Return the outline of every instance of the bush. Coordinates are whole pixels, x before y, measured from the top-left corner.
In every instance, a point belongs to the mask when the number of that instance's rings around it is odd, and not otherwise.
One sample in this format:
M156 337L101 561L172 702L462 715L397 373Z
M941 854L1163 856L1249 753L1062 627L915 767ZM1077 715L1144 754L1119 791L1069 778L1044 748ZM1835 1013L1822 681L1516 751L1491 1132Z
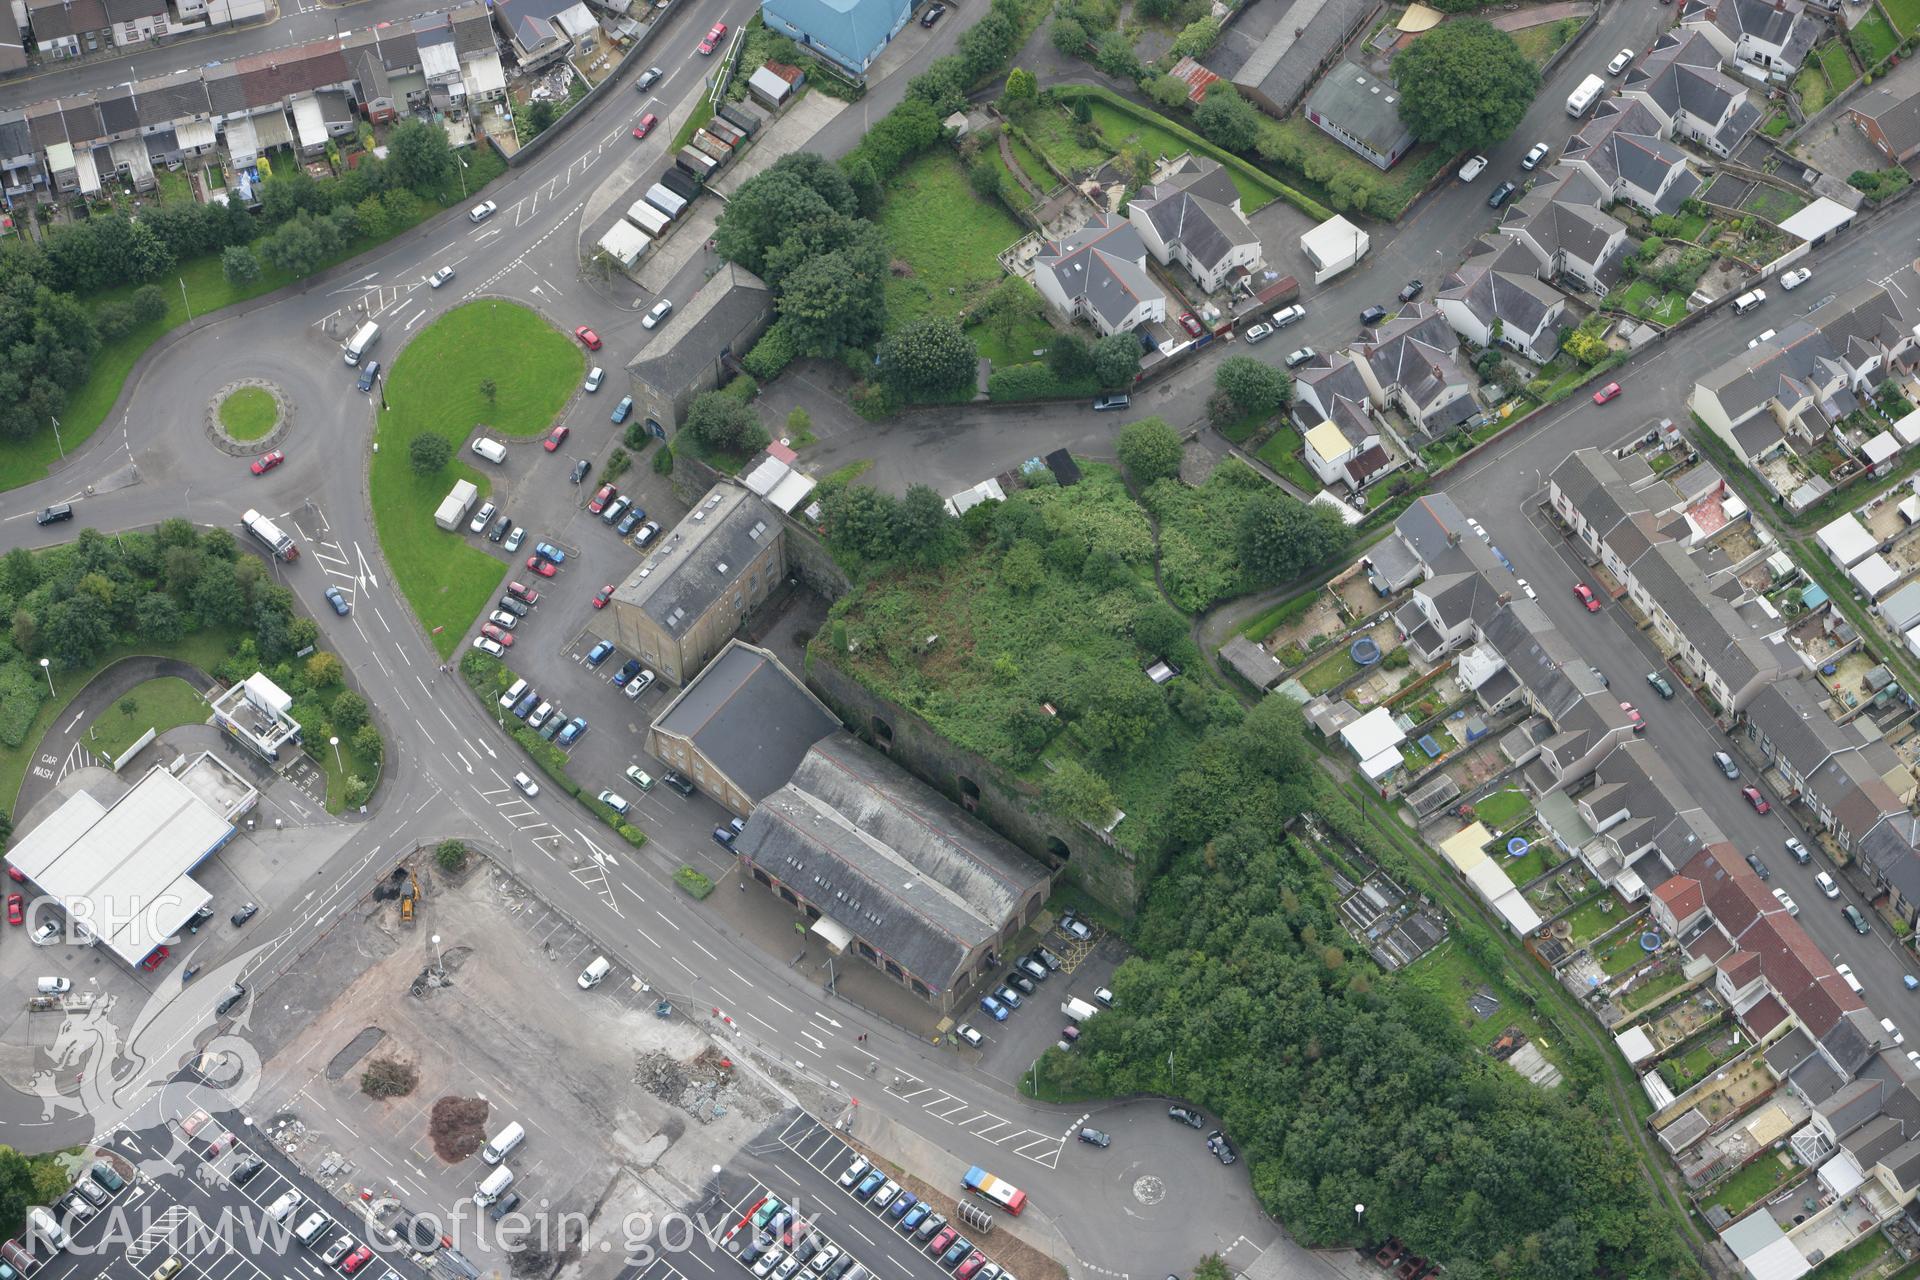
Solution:
M1033 400L1060 397L1066 393L1059 379L1047 365L1038 361L995 368L990 373L988 386L989 398L995 401L1010 401Z
M450 873L457 873L465 868L469 853L467 846L459 840L450 839L440 843L435 850L435 862L444 870Z
M409 464L417 475L430 475L445 467L452 457L453 451L452 443L443 436L430 432L423 432L413 438L409 446Z
M1178 476L1183 449L1177 432L1161 418L1151 417L1127 424L1120 433L1117 445L1117 456L1129 475L1143 488L1158 480Z
M419 1074L416 1067L392 1058L382 1058L371 1061L361 1075L360 1089L369 1096L382 1099L408 1096L418 1086Z
M1912 177L1902 166L1872 171L1854 171L1847 179L1848 184L1860 190L1871 200L1879 202L1896 193L1911 183Z
M613 482L626 472L631 464L631 457L624 448L615 447L608 456L601 478L602 482Z
M653 472L663 476L671 474L673 467L673 453L670 446L664 445L654 456L651 464Z
M673 873L674 882L696 900L705 899L714 891L715 885L711 879L690 866L683 865Z
M800 354L790 327L783 323L776 323L769 328L742 359L742 364L749 374L763 383L775 378Z

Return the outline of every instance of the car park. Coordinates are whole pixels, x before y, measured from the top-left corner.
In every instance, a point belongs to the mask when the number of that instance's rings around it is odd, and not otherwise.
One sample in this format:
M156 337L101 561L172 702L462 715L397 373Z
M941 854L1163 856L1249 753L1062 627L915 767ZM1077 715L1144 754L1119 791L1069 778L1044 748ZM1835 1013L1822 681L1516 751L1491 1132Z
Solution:
M1317 353L1313 347L1303 347L1292 352L1286 357L1284 362L1287 368L1295 368L1315 358Z
M1197 1130L1203 1127L1202 1117L1196 1112L1177 1105L1173 1105L1168 1108L1168 1117Z
M1779 278L1779 284L1785 290L1791 291L1810 279L1812 273L1809 268L1802 267L1783 273Z
M726 35L728 31L728 23L717 21L697 47L698 52L704 56L712 54Z
M450 265L441 268L430 275L427 282L431 288L437 289L441 287L454 276L454 270Z
M1475 155L1466 162L1458 172L1458 177L1464 182L1472 182L1488 167L1488 160L1482 155Z
M1622 393L1621 383L1614 381L1607 384L1602 388L1594 393L1592 399L1596 405L1605 404Z
M1008 1008L992 995L981 996L979 1003L980 1008L997 1022L1004 1022L1008 1016Z
M1811 855L1804 845L1795 837L1787 837L1784 842L1785 849L1797 864L1808 865L1811 860Z
M1255 344L1271 336L1276 330L1271 324L1263 323L1258 323L1248 327L1243 333L1244 340L1250 344Z
M632 130L632 136L637 140L646 138L658 122L657 114L649 112L643 115Z
M1537 167L1548 154L1550 149L1547 143L1541 142L1535 144L1528 152L1521 162L1521 168L1530 171Z
M480 533L484 531L492 520L497 510L496 504L488 500L479 507L469 524L469 531L473 533Z
M284 451L276 449L262 455L254 460L250 467L251 473L256 476L262 475L280 465L285 461Z
M370 391L379 373L380 365L379 360L369 360L361 368L357 383L357 389L362 392Z
M596 332L588 327L582 326L575 329L574 335L588 350L595 351L600 350L603 344L602 340Z
M547 435L543 441L543 448L549 453L557 451L570 435L570 427L563 425L556 425Z
M1783 888L1776 888L1772 891L1774 897L1791 917L1799 915L1799 907Z
M1770 804L1756 787L1750 785L1742 788L1740 792L1758 814L1767 814L1770 810Z
M1830 874L1824 871L1815 874L1815 883L1825 897L1836 900L1840 895L1839 887Z
M1760 880L1765 881L1770 880L1771 876L1770 870L1761 858L1756 854L1749 853L1745 856L1745 860Z
M611 642L602 640L598 642L591 648L586 656L586 661L589 667L598 667L613 652L614 647Z
M1674 697L1674 689L1670 682L1659 672L1648 672L1645 678L1647 683L1655 689L1663 699L1670 699Z
M665 299L660 299L646 314L642 320L642 327L650 330L662 323L671 313L673 309L672 301Z
M1499 209L1513 196L1518 189L1517 184L1509 180L1504 180L1490 192L1487 203L1490 208Z
M1620 75L1632 61L1634 54L1632 49L1628 48L1620 50L1607 65L1607 74L1612 75Z

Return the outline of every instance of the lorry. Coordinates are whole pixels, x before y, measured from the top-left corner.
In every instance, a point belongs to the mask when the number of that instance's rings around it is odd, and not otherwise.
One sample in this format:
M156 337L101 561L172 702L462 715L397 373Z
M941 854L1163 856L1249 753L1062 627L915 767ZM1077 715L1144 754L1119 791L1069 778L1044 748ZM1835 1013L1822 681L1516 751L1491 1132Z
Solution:
M1060 1005L1060 1011L1076 1023L1084 1021L1100 1011L1096 1006L1086 1001L1076 998L1070 998Z
M350 339L344 350L344 362L351 366L357 366L365 354L377 342L380 332L380 326L376 323L370 321L359 327Z
M1584 116L1598 101L1605 88L1605 83L1599 75L1588 75L1567 98L1567 114L1576 118Z
M470 510L477 498L477 488L471 481L459 480L436 511L435 522L438 527L450 531L457 531L466 520Z
M276 560L291 562L299 558L299 550L293 538L282 531L270 520L256 510L250 509L243 514L242 523L251 534L267 547Z
M975 1166L969 1168L962 1180L963 1187L999 1206L1014 1215L1021 1214L1027 1199L1025 1192L979 1167Z

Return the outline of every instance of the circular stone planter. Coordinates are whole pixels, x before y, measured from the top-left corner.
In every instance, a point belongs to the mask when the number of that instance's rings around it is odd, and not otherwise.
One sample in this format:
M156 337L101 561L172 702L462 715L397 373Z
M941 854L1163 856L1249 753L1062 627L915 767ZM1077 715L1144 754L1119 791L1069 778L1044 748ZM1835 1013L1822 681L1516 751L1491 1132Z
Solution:
M208 402L206 419L208 436L215 446L232 456L248 456L267 451L278 445L288 433L292 417L291 401L280 387L268 380L248 378L221 387ZM222 411L237 394L248 404L248 413L257 413L261 394L271 402L272 422L263 433L246 439L236 438L223 418Z

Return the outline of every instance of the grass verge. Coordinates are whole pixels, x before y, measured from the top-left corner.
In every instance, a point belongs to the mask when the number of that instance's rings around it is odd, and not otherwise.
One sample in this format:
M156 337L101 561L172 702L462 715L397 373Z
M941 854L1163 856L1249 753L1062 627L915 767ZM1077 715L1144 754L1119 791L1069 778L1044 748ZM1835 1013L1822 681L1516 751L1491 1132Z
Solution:
M394 363L385 389L389 411L378 414L369 488L378 534L396 581L444 659L451 654L504 577L509 565L469 543L462 532L446 532L433 523L434 512L456 479L472 479L485 496L490 477L463 461L465 444L480 422L506 437L530 438L546 431L584 376L585 363L577 345L528 308L496 300L480 300L450 311L411 340ZM421 434L438 434L455 446L455 460L430 476L417 475L408 461L409 443ZM496 385L491 401L479 389L486 377Z
M208 704L198 689L178 677L161 677L144 682L128 692L99 715L86 729L86 746L104 763L109 764L151 728L161 732L178 726L201 723L211 714Z

